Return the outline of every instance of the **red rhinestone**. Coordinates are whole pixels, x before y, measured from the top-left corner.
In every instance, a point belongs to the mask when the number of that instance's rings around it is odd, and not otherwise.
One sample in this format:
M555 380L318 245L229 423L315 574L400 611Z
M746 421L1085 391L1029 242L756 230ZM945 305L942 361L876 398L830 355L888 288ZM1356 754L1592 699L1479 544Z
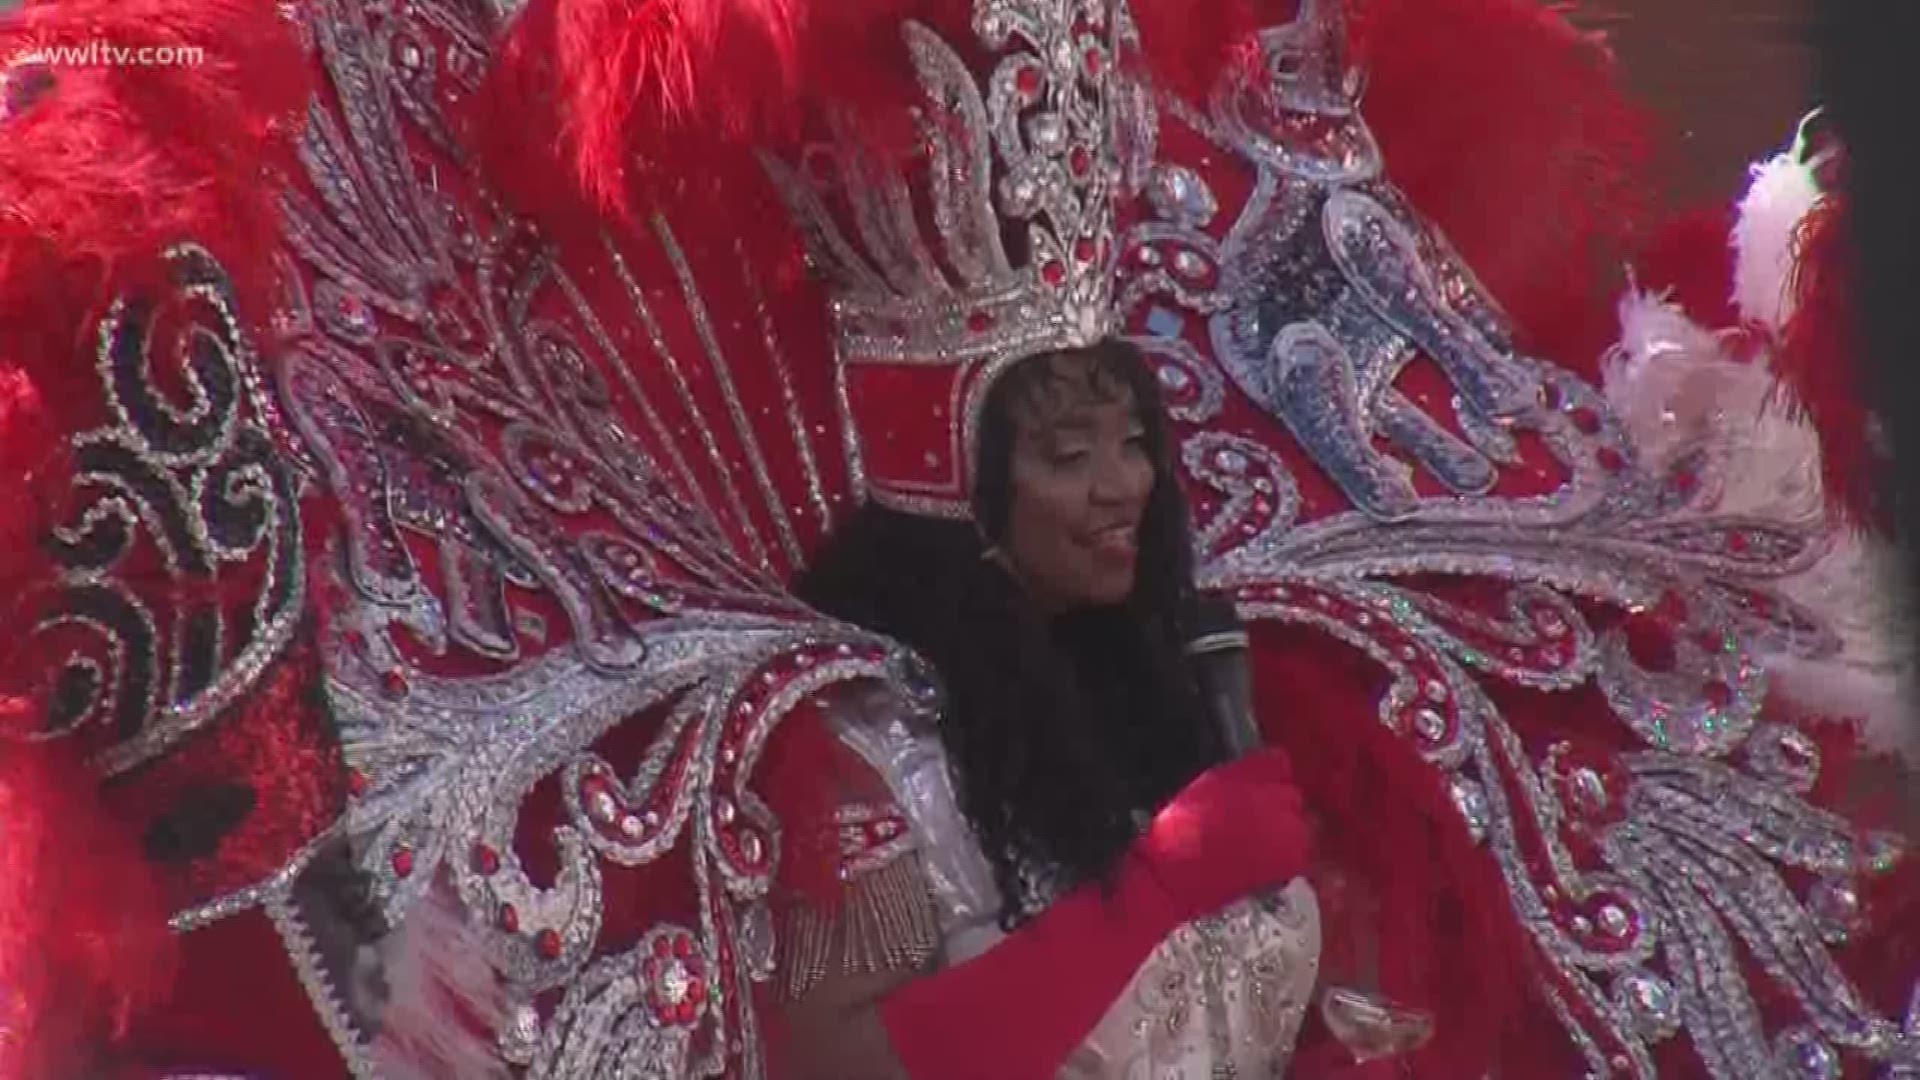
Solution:
M673 951L673 944L667 937L661 937L656 939L653 945L653 951L656 956L664 958L670 956Z
M1748 540L1746 534L1737 532L1728 536L1727 547L1729 551L1735 554L1744 554L1748 547Z
M484 875L491 875L498 871L500 864L499 854L489 846L484 844L478 846L475 851L474 864L477 871Z
M403 698L407 695L409 688L407 680L399 670L390 670L383 673L381 677L381 683L383 691L388 697L396 699Z
M1066 267L1058 261L1049 261L1042 266L1042 277L1046 284L1057 287L1064 283L1067 275Z
M1581 407L1572 411L1571 418L1576 427L1581 431L1589 435L1597 433L1601 427L1600 417L1591 409L1586 407Z
M691 957L694 951L693 943L690 937L682 936L673 941L673 951L676 956L683 959Z
M1698 489L1698 478L1691 470L1680 470L1673 475L1671 483L1674 491L1683 496L1690 496Z
M557 959L562 953L562 942L560 934L551 928L542 930L535 936L535 946L540 955L547 960Z
M1774 612L1774 604L1770 598L1762 594L1748 594L1746 606L1755 614L1764 618L1770 618Z
M403 878L408 876L412 873L414 866L414 856L410 849L402 847L394 850L391 856L391 867L396 875Z
M674 1010L674 1020L682 1024L690 1024L697 1018L697 1006L690 1000L684 1000L677 1005Z
M983 333L992 328L995 321L993 315L986 311L974 311L968 316L967 325L970 332L976 333Z
M1092 240L1083 238L1077 241L1074 248L1074 253L1076 260L1084 264L1093 262L1097 254L1097 247Z
M508 933L517 933L520 925L517 909L511 904L502 905L499 915L500 927Z
M1042 75L1038 67L1028 66L1021 68L1016 77L1016 87L1022 95L1031 96L1037 95L1042 86Z
M1074 147L1069 156L1069 168L1076 177L1084 177L1090 172L1092 165L1092 158L1090 153L1085 147Z
M696 980L687 985L687 999L697 1004L704 1002L707 996L707 988L704 981Z
M1085 66L1090 75L1099 76L1104 68L1105 57L1103 51L1098 48L1088 48L1084 55Z
M1726 641L1722 636L1710 631L1704 631L1698 635L1697 642L1701 648L1711 654L1717 654L1726 650Z
M1706 695L1708 703L1715 709L1724 709L1731 704L1733 696L1732 690L1726 683L1716 680L1706 686Z
M1602 447L1596 454L1597 461L1605 471L1612 473L1617 473L1625 467L1625 459L1619 451L1611 447Z
M352 770L348 773L347 784L349 792L352 796L357 797L364 795L368 788L370 782L364 773L358 770Z
M346 645L355 653L364 654L367 643L364 634L358 630L349 630L345 634L343 639Z

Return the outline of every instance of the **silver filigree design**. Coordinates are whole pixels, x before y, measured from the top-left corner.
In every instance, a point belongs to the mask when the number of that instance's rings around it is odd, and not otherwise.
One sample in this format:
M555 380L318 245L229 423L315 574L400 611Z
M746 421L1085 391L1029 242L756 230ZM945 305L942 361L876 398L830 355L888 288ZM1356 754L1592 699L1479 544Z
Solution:
M185 244L168 253L174 286L168 295L122 297L99 322L95 369L112 419L106 426L73 436L76 499L70 519L54 526L53 550L62 572L29 647L51 656L55 693L46 738L86 730L100 747L97 763L111 775L151 760L217 719L245 695L292 640L307 600L296 475L281 458L271 416L257 410L260 356L240 319L225 271L207 250ZM157 575L140 567L149 560L160 568Z

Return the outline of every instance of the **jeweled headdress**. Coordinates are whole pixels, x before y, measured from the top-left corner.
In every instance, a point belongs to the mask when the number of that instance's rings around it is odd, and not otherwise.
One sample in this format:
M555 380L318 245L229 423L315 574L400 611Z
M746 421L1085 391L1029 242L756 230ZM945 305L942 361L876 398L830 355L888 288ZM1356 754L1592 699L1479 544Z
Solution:
M978 425L987 391L997 376L1023 358L1095 344L1114 329L1115 193L1120 184L1115 60L1130 35L1125 7L1108 0L977 0L973 17L984 77L949 42L921 23L905 23L902 34L926 102L916 113L921 150L909 161L887 160L844 119L833 124L832 140L805 149L797 166L771 165L816 265L830 286L842 404L868 497L891 508L946 518L968 518Z

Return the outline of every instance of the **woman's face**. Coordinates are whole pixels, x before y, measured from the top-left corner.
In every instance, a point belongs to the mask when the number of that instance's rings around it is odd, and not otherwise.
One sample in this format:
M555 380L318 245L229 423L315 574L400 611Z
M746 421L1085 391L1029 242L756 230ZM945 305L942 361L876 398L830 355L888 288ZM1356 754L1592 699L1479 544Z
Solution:
M1122 602L1134 588L1140 526L1157 477L1143 426L1131 388L1089 354L1062 354L1031 360L1052 370L1012 403L1014 442L1011 458L1011 499L1003 548L1018 578L1044 609L1052 613Z

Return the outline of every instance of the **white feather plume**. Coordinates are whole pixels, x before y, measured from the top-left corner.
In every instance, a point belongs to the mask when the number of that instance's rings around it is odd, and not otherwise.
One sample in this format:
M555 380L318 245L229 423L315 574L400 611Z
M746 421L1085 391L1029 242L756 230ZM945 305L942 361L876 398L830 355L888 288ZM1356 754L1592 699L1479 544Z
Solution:
M373 1053L383 1080L507 1080L510 1071L499 1055L495 1034L505 1028L507 1010L501 979L486 959L490 950L450 889L439 886L413 905L399 929L389 937L384 960L389 994Z
M1752 167L1750 187L1739 205L1733 240L1736 255L1733 296L1736 307L1745 318L1778 332L1794 314L1790 283L1794 260L1794 240L1799 224L1820 199L1820 189L1812 168L1797 151L1791 150Z
M1863 720L1867 741L1880 750L1902 750L1910 669L1906 614L1894 599L1904 593L1888 586L1895 562L1884 546L1831 524L1825 514L1817 432L1778 404L1774 377L1763 358L1743 361L1730 354L1723 336L1698 325L1664 297L1633 290L1620 301L1621 340L1603 368L1604 393L1651 468L1663 472L1688 455L1705 452L1723 483L1697 511L1757 518L1825 533L1825 556L1805 572L1775 584L1785 596L1811 609L1843 642L1838 654L1815 661L1786 653L1766 658L1778 692L1801 708L1818 714Z

